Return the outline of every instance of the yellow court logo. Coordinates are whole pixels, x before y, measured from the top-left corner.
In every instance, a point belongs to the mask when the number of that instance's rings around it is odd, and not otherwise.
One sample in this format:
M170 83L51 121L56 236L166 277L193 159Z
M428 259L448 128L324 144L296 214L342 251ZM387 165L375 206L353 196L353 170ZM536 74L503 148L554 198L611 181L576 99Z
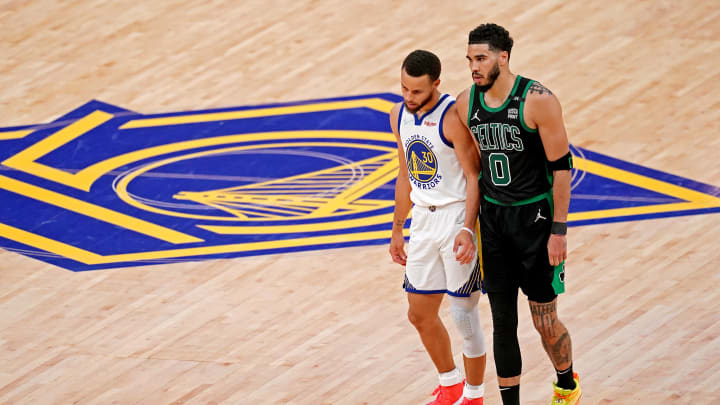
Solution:
M14 143L0 159L12 171L0 176L0 193L4 204L28 215L15 216L15 221L0 217L0 240L6 249L15 250L73 270L77 270L303 250L386 242L392 220L394 184L398 168L396 143L388 127L388 114L397 96L379 95L301 103L144 117L100 102L91 102L52 124L0 131L0 141Z
M392 224L395 180L399 169L396 140L390 129L388 113L401 98L391 93L264 106L238 107L207 111L143 115L98 101L89 102L52 123L0 129L0 247L75 271L194 260L388 243ZM582 148L572 147L575 163L569 221L571 226L672 216L720 212L719 188L608 157ZM415 185L426 189L434 187L443 178L432 143L416 134L404 143L408 174Z

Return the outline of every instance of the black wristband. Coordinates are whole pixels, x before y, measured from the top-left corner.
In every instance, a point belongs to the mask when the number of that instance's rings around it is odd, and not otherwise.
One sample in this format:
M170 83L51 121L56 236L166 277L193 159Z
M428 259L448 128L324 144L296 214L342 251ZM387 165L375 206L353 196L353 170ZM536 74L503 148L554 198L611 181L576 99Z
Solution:
M567 223L563 222L552 222L551 229L551 234L560 235L566 235L567 233Z

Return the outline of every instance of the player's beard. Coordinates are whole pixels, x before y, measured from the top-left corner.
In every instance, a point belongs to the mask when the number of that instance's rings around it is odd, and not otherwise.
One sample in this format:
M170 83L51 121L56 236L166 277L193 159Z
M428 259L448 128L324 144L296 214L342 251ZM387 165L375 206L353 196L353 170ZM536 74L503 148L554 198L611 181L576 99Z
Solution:
M498 77L500 73L499 66L497 62L496 63L492 70L489 72L488 77L488 84L483 86L477 85L477 89L481 92L485 93L491 89Z
M409 113L414 114L425 106L432 99L433 93L431 92L429 96L423 101L414 109L412 109L408 106L406 102L405 103L405 107Z

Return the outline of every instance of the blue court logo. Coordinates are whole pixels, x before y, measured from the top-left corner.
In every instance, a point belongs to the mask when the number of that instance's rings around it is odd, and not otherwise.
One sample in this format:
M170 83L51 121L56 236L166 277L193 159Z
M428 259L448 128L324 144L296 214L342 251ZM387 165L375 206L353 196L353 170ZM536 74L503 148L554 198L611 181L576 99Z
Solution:
M389 124L389 111L402 98L392 93L215 110L145 115L97 101L89 102L51 123L0 129L0 247L74 271L221 258L388 243L392 226L395 181L398 171L397 144ZM573 146L574 164L569 226L673 216L720 212L720 188L635 165ZM428 140L418 136L408 140L406 158L411 180L428 189L441 180L436 157Z

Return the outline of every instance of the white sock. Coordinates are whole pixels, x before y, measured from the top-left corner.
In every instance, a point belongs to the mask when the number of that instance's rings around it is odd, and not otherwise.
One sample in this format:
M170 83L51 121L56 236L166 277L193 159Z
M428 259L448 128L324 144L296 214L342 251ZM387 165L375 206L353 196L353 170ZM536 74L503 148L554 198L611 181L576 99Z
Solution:
M463 393L464 397L469 399L482 398L484 395L484 383L479 385L471 385L466 382Z
M439 374L439 379L440 385L445 386L450 386L455 385L463 381L463 377L457 368L451 370L451 371Z

